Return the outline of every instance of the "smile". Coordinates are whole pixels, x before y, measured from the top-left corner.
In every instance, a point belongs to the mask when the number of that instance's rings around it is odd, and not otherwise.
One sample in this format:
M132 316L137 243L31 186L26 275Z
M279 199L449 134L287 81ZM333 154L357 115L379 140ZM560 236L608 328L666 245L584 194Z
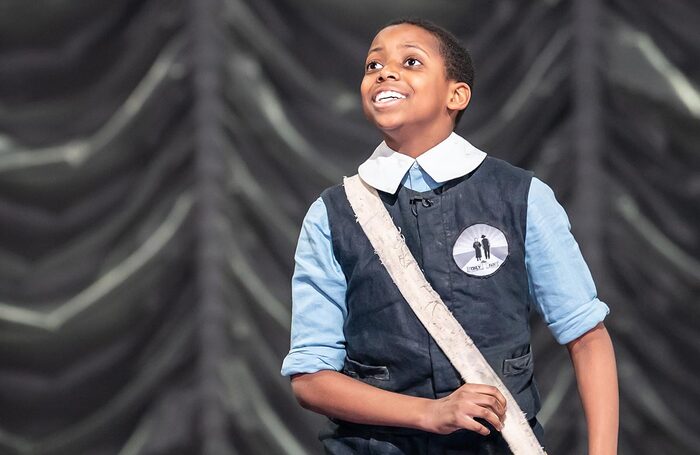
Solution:
M394 101L400 100L406 98L406 96L398 92L390 90L385 90L387 91L382 91L376 94L373 100L375 103L380 104L388 103Z

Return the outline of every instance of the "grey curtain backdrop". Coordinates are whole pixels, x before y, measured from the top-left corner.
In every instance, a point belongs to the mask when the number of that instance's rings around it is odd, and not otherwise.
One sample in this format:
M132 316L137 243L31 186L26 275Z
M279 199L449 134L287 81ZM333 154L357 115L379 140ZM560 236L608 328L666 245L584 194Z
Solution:
M316 433L322 418L300 409L279 369L289 346L290 286L295 244L303 214L322 189L351 174L375 147L380 137L362 117L358 92L367 47L378 27L396 16L423 16L451 29L469 45L477 69L473 101L457 131L491 154L532 170L552 186L568 211L578 240L592 269L602 299L613 309L607 325L615 341L621 384L621 454L700 454L699 368L700 220L700 6L692 0L405 1L399 2L316 0L0 0L0 454L320 454ZM535 322L534 343L538 376L545 399L541 413L551 454L585 453L585 424L566 350L556 345L541 322Z

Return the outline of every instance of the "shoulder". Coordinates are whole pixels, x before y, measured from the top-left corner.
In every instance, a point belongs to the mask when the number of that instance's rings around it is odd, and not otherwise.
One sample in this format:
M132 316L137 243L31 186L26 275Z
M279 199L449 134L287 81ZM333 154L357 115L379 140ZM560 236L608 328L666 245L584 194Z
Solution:
M320 199L327 203L333 201L339 197L344 197L344 188L342 183L338 183L325 189L321 192Z
M334 218L337 216L346 216L351 213L353 213L345 191L345 187L343 183L340 183L327 188L323 191L320 196L324 203L328 212L329 217ZM360 178L356 174L351 177Z
M531 213L541 213L543 217L551 216L563 212L563 208L558 201L552 188L544 182L538 178L533 176L531 180L528 197L528 206Z
M524 207L527 203L530 184L533 176L533 172L513 165L503 160L494 157L488 156L474 172L471 178L475 177L474 181L476 185L491 194L493 198L511 203L520 205Z
M532 171L516 166L507 161L488 155L479 168L484 172L488 173L503 179L516 179L528 182L531 180L534 174Z

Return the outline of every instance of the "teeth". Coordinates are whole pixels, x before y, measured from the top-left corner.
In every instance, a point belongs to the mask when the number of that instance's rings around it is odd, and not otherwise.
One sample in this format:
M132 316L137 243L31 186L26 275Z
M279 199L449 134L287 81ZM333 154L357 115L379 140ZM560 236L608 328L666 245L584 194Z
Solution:
M382 91L376 95L375 100L377 102L385 102L397 99L403 99L407 98L402 94L394 91Z

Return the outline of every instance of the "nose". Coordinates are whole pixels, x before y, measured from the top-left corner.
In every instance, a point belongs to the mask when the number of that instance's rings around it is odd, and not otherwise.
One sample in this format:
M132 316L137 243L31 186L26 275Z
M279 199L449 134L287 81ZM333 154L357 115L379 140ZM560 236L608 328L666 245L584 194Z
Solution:
M393 65L386 64L380 71L377 76L377 81L382 81L390 79L395 80L399 80L399 72L394 69Z

